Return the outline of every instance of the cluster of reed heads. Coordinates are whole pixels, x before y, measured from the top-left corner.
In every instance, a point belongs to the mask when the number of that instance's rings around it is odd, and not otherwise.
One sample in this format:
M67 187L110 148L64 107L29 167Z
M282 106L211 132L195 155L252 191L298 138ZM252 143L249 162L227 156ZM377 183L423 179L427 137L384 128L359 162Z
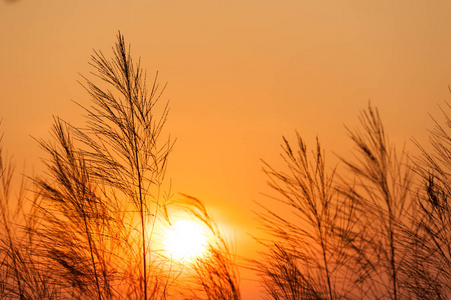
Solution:
M173 196L169 181L165 178L168 159L175 142L163 131L170 108L160 99L165 87L160 87L156 75L150 86L146 86L146 76L139 63L134 61L120 32L110 60L96 50L92 56L93 80L83 77L83 86L92 99L89 106L80 105L85 112L85 124L78 127L55 117L51 141L37 140L48 156L43 161L46 172L39 176L24 176L20 184L14 184L14 165L0 147L0 299L240 299L238 265L228 242L202 202L191 196ZM324 151L318 140L312 152L298 133L294 145L284 138L282 147L285 169L279 170L264 162L264 170L273 193L270 197L285 207L285 214L262 207L257 215L266 232L266 238L256 238L265 247L258 259L247 259L246 267L254 270L261 282L266 299L445 299L451 298L451 225L450 186L451 150L450 121L445 111L446 126L437 125L430 132L431 151L416 143L421 155L412 158L389 143L377 110L370 106L361 115L359 128L348 132L356 148L353 158L341 158L343 168L327 168ZM157 245L161 237L160 226L171 226L173 208L182 210L208 228L211 238L206 253L187 265L176 262Z

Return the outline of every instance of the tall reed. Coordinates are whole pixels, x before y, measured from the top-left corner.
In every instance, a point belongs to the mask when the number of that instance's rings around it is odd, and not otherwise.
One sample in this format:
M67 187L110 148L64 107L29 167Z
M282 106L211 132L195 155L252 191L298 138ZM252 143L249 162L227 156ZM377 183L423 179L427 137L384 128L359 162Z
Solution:
M284 137L283 154L286 170L276 170L266 163L264 170L269 179L269 186L279 195L273 197L291 216L266 208L258 215L264 227L273 238L269 240L261 240L267 249L257 267L262 277L262 282L271 299L409 299L412 295L407 285L411 279L405 266L415 255L407 240L417 228L412 218L415 212L414 196L412 192L412 174L407 157L404 152L398 153L388 142L377 110L370 106L360 116L361 129L349 130L350 137L355 145L356 153L353 158L341 160L347 168L336 175L336 169L326 169L324 153L318 141L311 157L304 142L298 133L295 148Z
M36 180L43 197L41 226L36 233L42 238L41 249L53 262L53 266L49 266L60 280L60 285L70 296L103 299L119 298L158 299L166 297L167 279L161 268L157 253L152 249L153 230L164 201L162 190L168 158L173 145L172 141L161 137L168 112L167 102L157 114L157 105L164 87L160 90L156 76L149 90L146 85L146 76L138 63L134 63L123 37L119 32L111 61L99 51L94 53L91 63L97 83L85 78L84 86L91 99L91 106L80 105L86 113L85 127L72 126L56 117L53 131L54 141L41 141L41 147L50 155L46 162L48 173Z
M187 282L186 288L181 292L179 297L187 299L230 300L241 300L238 269L231 248L224 235L202 201L192 196L183 195L183 198L172 203L177 207L185 211L194 220L200 223L206 228L205 234L208 239L205 252L194 259L192 263L186 266L189 276Z
M278 194L271 197L284 209L273 210L264 207L264 211L258 214L259 219L267 232L274 237L267 241L262 241L268 250L262 257L262 261L257 262L257 268L262 278L265 289L272 299L334 299L349 298L355 287L352 281L352 273L348 273L349 258L348 253L349 241L340 238L341 235L349 235L353 226L351 216L355 209L354 204L344 194L338 193L335 181L335 170L327 171L324 153L317 139L315 151L309 152L303 139L297 133L297 140L296 147L292 147L288 140L284 138L282 157L287 170L276 170L266 163L264 171L268 176L268 185ZM292 215L280 213L281 210L289 211Z
M415 256L406 266L411 280L408 286L417 299L427 298L432 299L447 299L451 297L451 180L450 172L451 168L451 119L449 115L450 105L447 103L445 108L441 109L443 114L444 124L434 119L435 125L433 129L429 131L430 150L426 150L421 144L415 141L421 152L420 156L415 159L414 171L419 175L420 181L416 200L418 211L414 218L418 230L410 235L408 240L411 247L416 249Z

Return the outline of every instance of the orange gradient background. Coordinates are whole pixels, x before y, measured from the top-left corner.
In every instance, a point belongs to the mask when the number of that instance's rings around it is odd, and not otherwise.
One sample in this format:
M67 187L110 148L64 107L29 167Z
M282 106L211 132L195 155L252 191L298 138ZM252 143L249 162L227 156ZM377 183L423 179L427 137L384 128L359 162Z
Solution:
M20 168L24 162L27 172L41 173L43 168L39 158L45 156L32 137L48 139L53 116L57 115L74 124L82 124L82 112L70 99L89 106L89 98L77 81L92 70L88 64L93 49L100 49L109 57L119 29L125 36L127 42L132 44L132 56L141 58L149 78L159 71L159 83L169 82L162 99L170 100L170 115L165 131L177 138L167 175L172 181L172 191L195 196L205 202L231 242L236 255L255 258L257 247L252 237L260 235L253 211L260 210L256 202L278 208L261 193L269 193L260 158L276 166L280 164L279 156L281 136L293 137L296 128L311 146L317 134L325 147L331 167L338 162L336 155L347 156L351 147L343 124L352 128L358 124L358 114L369 102L378 107L390 138L401 148L405 142L407 150L416 151L410 140L413 136L422 143L427 141L427 130L433 123L427 113L439 116L438 105L451 98L447 87L451 82L451 1L305 1L293 0L188 1L162 0L120 1L0 0L0 114L3 119L4 144ZM243 299L259 299L259 287L252 272L244 270L240 273Z

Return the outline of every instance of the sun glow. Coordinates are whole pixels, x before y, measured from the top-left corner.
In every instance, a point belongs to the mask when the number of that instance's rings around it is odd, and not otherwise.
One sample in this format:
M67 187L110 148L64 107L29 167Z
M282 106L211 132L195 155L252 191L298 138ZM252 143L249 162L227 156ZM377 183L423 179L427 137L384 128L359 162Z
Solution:
M207 244L207 238L202 227L193 221L183 220L176 221L166 232L164 239L164 245L165 249L170 255L172 259L182 262L192 262L197 257L202 256L205 251Z

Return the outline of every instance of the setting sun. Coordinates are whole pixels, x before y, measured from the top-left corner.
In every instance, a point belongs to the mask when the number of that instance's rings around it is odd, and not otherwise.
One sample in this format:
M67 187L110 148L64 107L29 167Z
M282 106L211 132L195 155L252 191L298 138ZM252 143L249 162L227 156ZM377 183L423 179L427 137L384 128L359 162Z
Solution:
M173 259L178 261L191 262L195 258L201 256L205 251L207 240L205 233L201 226L192 221L184 220L177 221L166 231L164 239L164 245L165 249Z

